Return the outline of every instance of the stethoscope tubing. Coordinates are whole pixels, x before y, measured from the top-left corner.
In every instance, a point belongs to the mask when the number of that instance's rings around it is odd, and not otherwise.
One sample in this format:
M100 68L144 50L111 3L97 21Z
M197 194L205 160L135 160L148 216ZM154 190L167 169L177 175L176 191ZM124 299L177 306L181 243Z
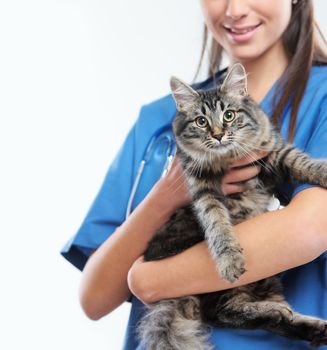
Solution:
M127 219L131 213L134 200L144 169L145 165L151 161L151 157L154 153L154 149L157 143L162 137L166 138L168 142L167 153L167 158L162 171L161 177L165 176L169 170L171 166L175 153L175 149L176 149L174 140L172 132L170 127L165 128L160 130L152 137L147 146L137 172L128 201L125 215L125 219ZM170 131L169 135L166 131Z
M143 159L142 159L139 166L135 180L130 194L126 211L125 218L127 219L129 216L131 214L133 201L141 178L146 161Z

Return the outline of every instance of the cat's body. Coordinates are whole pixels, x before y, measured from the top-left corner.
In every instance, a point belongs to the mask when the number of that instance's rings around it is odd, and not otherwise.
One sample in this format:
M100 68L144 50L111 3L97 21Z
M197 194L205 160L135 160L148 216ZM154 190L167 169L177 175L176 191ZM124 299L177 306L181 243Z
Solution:
M158 231L150 242L144 256L146 260L155 260L176 254L205 239L220 274L223 278L232 282L239 278L244 271L244 259L241 248L233 233L233 225L266 212L276 185L286 181L308 182L327 187L327 162L313 160L290 144L285 143L271 125L267 116L245 92L246 82L242 67L235 65L219 90L202 91L196 92L186 85L177 81L172 81L172 87L178 110L173 126L177 145L177 152L184 170L193 201L191 206L179 209L163 227ZM285 336L307 340L314 345L327 344L327 321L300 315L292 310L283 297L281 283L276 276L248 285L217 292L171 300L164 300L150 306L139 327L141 342L147 350L201 350L210 349L210 345L206 342L206 324L222 327L241 328L263 328ZM227 196L223 194L221 186L222 178L232 163L254 150L262 150L268 153L259 176L246 182L247 190L238 194Z

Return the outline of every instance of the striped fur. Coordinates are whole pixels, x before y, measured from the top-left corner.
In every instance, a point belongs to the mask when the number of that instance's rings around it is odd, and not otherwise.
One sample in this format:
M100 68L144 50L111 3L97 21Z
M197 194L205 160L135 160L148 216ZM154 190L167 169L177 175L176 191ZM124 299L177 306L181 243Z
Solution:
M198 298L194 297L186 297L174 300L165 300L149 306L146 315L139 324L138 331L141 336L141 345L148 350L211 350L212 346L207 342L208 334L204 325L201 321L200 314L200 302Z
M233 225L265 212L272 194L276 186L286 181L310 182L327 188L327 162L320 160L314 160L293 146L284 142L274 129L266 115L246 93L246 80L244 70L241 65L235 65L225 79L220 88L206 91L197 91L173 77L171 84L178 110L173 126L178 148L177 152L182 164L193 200L192 205L178 210L164 226L158 231L150 242L144 256L146 260L155 260L176 254L205 239L219 274L225 279L232 282L238 279L245 271L245 263L242 249L233 232ZM206 339L204 324L214 325L220 327L246 328L262 328L288 337L306 340L317 346L327 343L327 322L316 318L311 318L295 313L284 299L281 283L278 278L272 277L249 285L218 292L172 300L160 301L150 306L139 327L139 335L142 343L146 349L197 350L211 348ZM261 173L255 178L245 183L246 191L236 195L224 196L221 187L222 177L233 162L254 150L263 150L269 153L264 162ZM235 118L231 122L227 119L234 113ZM203 119L196 120L200 117L207 119L207 126ZM224 117L225 111L233 111Z

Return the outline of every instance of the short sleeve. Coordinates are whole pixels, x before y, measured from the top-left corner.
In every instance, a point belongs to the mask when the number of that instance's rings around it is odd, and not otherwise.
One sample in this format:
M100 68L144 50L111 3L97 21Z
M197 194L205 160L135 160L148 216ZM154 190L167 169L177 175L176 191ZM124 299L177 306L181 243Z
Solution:
M83 270L89 256L96 249L106 240L125 219L125 215L129 194L131 190L134 170L135 140L135 124L128 134L124 142L117 155L110 166L100 189L83 222L76 234L65 244L61 251L62 256L79 269Z
M304 150L304 152L311 156L312 158L317 159L327 159L327 109L321 108L320 110L320 114L317 119L317 123L316 124L313 132ZM293 190L292 197L294 197L298 193L303 190L307 188L314 187L314 185L306 183L308 184L300 184L294 187L294 192ZM326 106L327 107L324 103L323 107Z

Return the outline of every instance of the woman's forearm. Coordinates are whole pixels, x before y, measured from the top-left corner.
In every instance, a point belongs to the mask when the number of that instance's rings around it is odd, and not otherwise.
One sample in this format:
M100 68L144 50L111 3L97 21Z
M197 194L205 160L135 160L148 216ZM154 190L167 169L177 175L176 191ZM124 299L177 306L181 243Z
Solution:
M136 209L131 215L93 254L89 259L83 271L80 287L80 302L84 311L89 318L96 320L111 312L129 297L130 293L127 282L127 274L133 263L145 250L148 242L156 231L159 228L169 219L170 213L159 209L157 190L155 187L150 194Z
M235 226L235 233L243 248L246 261L246 271L237 282L232 284L220 278L218 273L210 256L205 242L200 243L193 247L173 257L158 261L135 264L129 274L130 287L133 293L146 303L150 303L158 300L220 290L250 283L311 261L325 251L326 247L327 227L326 213L327 197L327 191L316 188L303 191L297 195L288 207L280 211L270 212Z

